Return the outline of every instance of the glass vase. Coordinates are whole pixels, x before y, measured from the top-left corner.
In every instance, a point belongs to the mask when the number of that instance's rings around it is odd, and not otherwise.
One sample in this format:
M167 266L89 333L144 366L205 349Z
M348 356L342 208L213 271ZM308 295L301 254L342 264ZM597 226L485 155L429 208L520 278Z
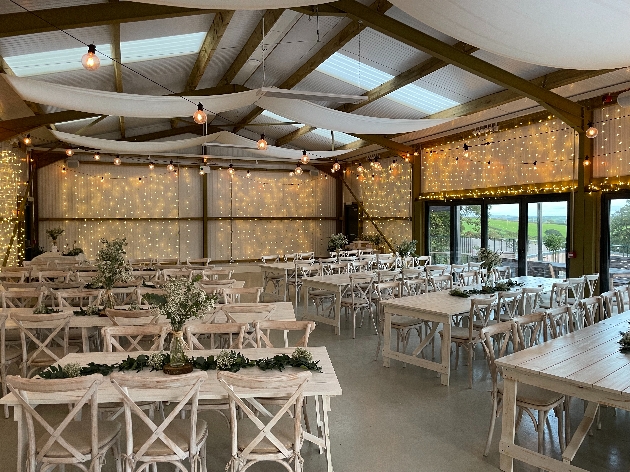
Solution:
M184 340L182 331L171 331L172 337L170 344L170 363L171 367L180 367L186 364L187 361L186 352L188 350L188 346Z

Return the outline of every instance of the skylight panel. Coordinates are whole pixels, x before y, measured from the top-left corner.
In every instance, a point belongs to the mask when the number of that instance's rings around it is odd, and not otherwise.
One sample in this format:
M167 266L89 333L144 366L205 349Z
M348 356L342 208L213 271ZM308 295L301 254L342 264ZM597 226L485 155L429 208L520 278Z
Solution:
M206 36L205 32L187 34L140 40L121 42L121 57L123 63L130 63L169 57L192 54L198 53Z
M392 79L394 76L336 52L316 69L328 75L366 90L372 89ZM413 84L409 84L387 95L387 98L407 106L429 114L435 113L455 106L460 103L452 100Z
M87 47L83 46L82 47L53 51L34 53L4 58L11 69L17 76L30 76L55 73L59 72L75 70L82 70L81 58L87 51ZM98 54L102 66L112 65L112 61L103 55L111 56L111 46L108 44L97 46Z
M359 139L355 137L342 132L334 131L334 137L335 141L344 144L348 144L358 140ZM267 110L262 111L262 115L281 122L290 122L291 120L276 114ZM329 138L331 137L331 131L329 130L316 128L312 132L318 135ZM304 124L292 124L290 125L299 128L305 126Z

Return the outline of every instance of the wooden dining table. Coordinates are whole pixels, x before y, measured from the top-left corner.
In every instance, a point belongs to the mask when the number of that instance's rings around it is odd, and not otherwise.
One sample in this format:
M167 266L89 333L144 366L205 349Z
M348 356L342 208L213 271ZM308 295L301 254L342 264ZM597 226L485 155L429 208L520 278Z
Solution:
M342 395L342 390L329 356L325 347L308 347L309 351L322 368L322 373L314 372L311 379L306 385L303 396L315 398L317 431L315 435L304 431L304 439L317 445L326 455L328 472L333 472L328 414L331 410L331 398ZM25 468L27 441L25 418L21 406L11 392L0 400L0 404L13 407L13 419L17 422L18 438L17 471L22 472ZM127 359L128 353L99 353L68 354L57 364L62 366L71 363L86 365L90 362L112 364ZM199 396L199 400L227 400L227 394L217 379L216 371L210 370L206 381L202 384ZM180 401L181 389L157 389L142 392L142 398L134 398L132 393L133 400L175 402ZM29 400L36 404L56 404L65 403L66 397L69 404L72 400L72 391L66 394L58 392L54 394L40 393L29 393ZM236 350L252 360L270 357L279 354L291 354L294 348L253 348L253 349ZM105 381L98 389L98 403L122 402L122 398L109 381ZM278 371L263 371L257 368L242 369L239 373L261 376L276 376ZM128 375L147 377L165 377L164 372L145 369L140 372L130 371ZM188 352L188 355L203 356L218 355L221 350L197 350ZM265 391L252 391L255 396L265 396ZM296 368L288 367L283 372L290 372ZM138 352L133 355L143 354Z
M503 395L502 433L499 445L501 471L512 472L514 459L553 472L573 472L586 470L570 464L591 427L600 404L630 411L630 354L619 352L620 333L630 329L630 310L588 327L502 358L495 362L502 370L504 388ZM519 384L531 385L585 400L588 404L583 419L565 448L561 461L515 444L515 432L517 408L516 399Z

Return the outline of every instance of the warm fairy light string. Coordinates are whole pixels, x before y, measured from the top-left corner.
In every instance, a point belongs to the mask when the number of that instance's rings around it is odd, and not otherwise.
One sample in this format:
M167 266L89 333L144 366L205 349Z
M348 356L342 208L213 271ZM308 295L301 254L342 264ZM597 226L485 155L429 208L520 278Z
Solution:
M9 142L2 142L0 149L0 238L2 250L0 261L3 260L14 230L15 224L18 220L18 209L25 191L26 181L26 154L19 148L13 148ZM24 258L24 234L22 225L20 225L7 262L7 266L14 266ZM23 216L19 215L19 220L23 220Z
M549 120L494 133L490 135L451 142L444 146L429 147L422 150L422 194L438 193L447 198L452 198L465 190L511 187L535 184L566 182L559 188L568 187L573 178L574 132L559 120ZM470 146L468 159L464 157L463 144ZM518 189L510 188L509 194L517 194ZM533 166L533 161L537 161L537 166ZM489 195L496 195L490 191Z
M630 174L630 164L626 153L630 148L628 144L630 140L630 117L627 110L617 107L607 107L594 111L594 120L599 131L594 143L593 176L605 178L605 185L613 185L613 182L607 182L611 178L617 179Z

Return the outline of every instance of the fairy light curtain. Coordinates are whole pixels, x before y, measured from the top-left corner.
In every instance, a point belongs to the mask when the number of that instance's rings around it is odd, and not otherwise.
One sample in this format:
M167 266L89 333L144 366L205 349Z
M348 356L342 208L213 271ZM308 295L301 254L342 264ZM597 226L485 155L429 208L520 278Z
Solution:
M594 141L593 176L597 178L605 178L613 183L618 178L630 175L630 108L623 108L619 106L601 108L593 111L593 117L595 124L599 131L598 135Z
M575 143L574 131L559 119L552 119L486 135L424 148L421 153L422 163L422 192L426 193L546 183L570 183L573 179L573 162ZM464 144L469 146L467 156Z
M17 219L17 211L26 187L26 156L23 150L13 146L8 142L1 142L0 148L0 245L2 249L1 256L3 260L12 237ZM7 263L8 266L16 266L24 257L24 234L22 226L20 225L11 249Z

